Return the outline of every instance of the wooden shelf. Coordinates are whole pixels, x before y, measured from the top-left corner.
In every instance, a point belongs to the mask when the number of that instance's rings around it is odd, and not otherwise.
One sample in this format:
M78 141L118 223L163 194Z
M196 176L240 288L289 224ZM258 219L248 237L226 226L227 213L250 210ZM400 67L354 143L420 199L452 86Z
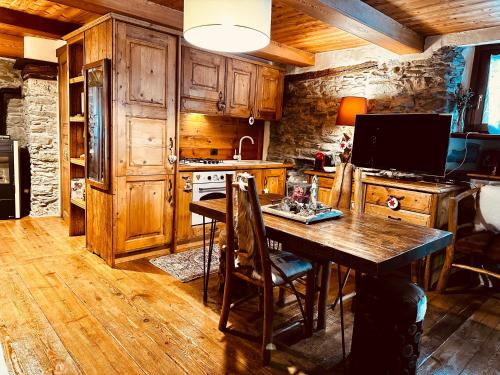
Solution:
M72 204L77 206L85 210L86 208L86 204L84 200L78 199L73 199L72 197L71 202Z
M500 140L500 134L479 133L474 132L468 133L463 132L465 133L451 133L450 136L452 138L460 138L488 140ZM468 136L466 135L469 134Z
M70 160L71 164L73 164L81 166L83 166L84 168L85 164L85 159L83 158L71 158Z
M70 122L84 122L85 117L82 115L77 115L73 116L70 116Z
M83 80L83 76L75 76L77 77L70 78L69 81L70 84L82 83L84 79Z

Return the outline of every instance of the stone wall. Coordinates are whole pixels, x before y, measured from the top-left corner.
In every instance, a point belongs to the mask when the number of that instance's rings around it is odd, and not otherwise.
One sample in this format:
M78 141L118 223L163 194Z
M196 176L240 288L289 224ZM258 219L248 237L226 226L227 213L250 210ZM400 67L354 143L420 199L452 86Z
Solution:
M23 99L9 99L6 118L7 126L7 134L11 136L11 138L18 141L22 147L26 145L26 133L23 118ZM14 59L0 58L0 88L14 88L21 87L23 83L21 76L20 71L13 68L15 61Z
M57 81L29 78L24 81L23 87L24 105L24 118L27 136L27 143L31 161L31 216L59 215L59 148L58 125L58 90Z
M354 128L335 126L336 117L340 99L345 96L363 96L369 98L369 113L391 112L395 113L424 112L446 113L454 110L452 94L462 80L465 64L462 47L442 47L424 58L412 60L360 61L359 64L320 71L287 76L285 87L284 109L282 121L271 126L270 145L268 152L268 160L292 160L299 166L312 163L316 151L334 152L339 150L339 144L344 132L352 136Z

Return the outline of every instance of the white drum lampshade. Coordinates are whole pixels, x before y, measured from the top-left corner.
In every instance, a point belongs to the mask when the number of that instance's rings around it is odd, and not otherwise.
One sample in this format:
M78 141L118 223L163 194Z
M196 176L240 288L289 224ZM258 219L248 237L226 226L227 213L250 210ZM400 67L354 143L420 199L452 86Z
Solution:
M184 0L184 38L190 43L201 48L216 51L233 53L254 51L263 48L268 45L270 41L272 0Z

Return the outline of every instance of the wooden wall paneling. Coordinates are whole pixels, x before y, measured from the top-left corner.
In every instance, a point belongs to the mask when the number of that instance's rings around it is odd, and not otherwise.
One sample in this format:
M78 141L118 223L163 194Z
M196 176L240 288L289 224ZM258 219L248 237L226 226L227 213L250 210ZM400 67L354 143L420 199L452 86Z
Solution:
M227 79L226 86L227 90L226 97L226 107L225 114L230 116L239 117L248 117L251 115L255 116L255 94L257 78L257 66L251 63L235 59L227 58Z
M114 165L111 163L109 190L105 191L99 189L87 183L86 188L87 214L87 232L86 234L88 250L99 255L110 266L114 266L113 243L114 239L113 232L113 207L115 183L113 176ZM85 63L92 63L107 58L113 62L112 40L113 36L112 31L112 20L106 20L85 31L85 46L84 51ZM113 122L111 119L111 140L114 133ZM111 141L111 155L113 155L113 142ZM113 103L111 100L111 114L113 110ZM114 85L112 76L112 91Z
M12 35L4 33L0 33L0 56L7 57L16 58L20 58L24 57L24 40L22 36Z
M113 223L113 195L105 193L87 184L86 202L87 204L87 249L98 255L105 260L107 264L113 266Z
M182 71L181 110L185 112L192 112L212 114L223 114L217 107L217 103L221 96L224 101L226 97L225 87L226 65L226 57L184 46L182 48Z
M199 114L185 113L181 113L180 118L179 145L180 149L179 154L181 158L189 158L198 157L218 159L232 159L234 154L234 150L238 148L240 138L246 135L251 136L255 142L254 146L247 140L244 141L242 151L243 159L249 159L260 160L262 156L264 125L263 121L256 121L253 126L249 126L246 119L241 119L217 116L207 116ZM211 155L212 148L218 151L218 155Z

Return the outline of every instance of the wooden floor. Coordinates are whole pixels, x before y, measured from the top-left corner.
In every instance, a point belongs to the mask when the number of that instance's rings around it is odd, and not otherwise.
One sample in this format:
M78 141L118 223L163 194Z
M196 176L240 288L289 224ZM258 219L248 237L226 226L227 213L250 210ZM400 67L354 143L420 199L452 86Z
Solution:
M118 269L111 269L98 258L84 250L84 237L68 238L66 225L58 218L26 219L0 222L0 335L5 362L0 362L0 375L3 368L14 374L184 374L263 373L337 373L340 351L337 315L331 311L326 332L318 332L312 338L278 350L273 356L272 367L261 368L258 344L233 335L225 335L217 330L219 304L218 295L214 285L210 291L210 302L205 306L201 301L201 281L183 284L142 260L122 264ZM500 305L499 294L471 292L445 295L429 294L429 306L426 318L419 374L500 374ZM239 312L248 322L254 318L253 306L243 306ZM352 326L352 317L349 313L346 321ZM233 325L237 326L240 320L232 318ZM249 331L259 324L250 324Z

